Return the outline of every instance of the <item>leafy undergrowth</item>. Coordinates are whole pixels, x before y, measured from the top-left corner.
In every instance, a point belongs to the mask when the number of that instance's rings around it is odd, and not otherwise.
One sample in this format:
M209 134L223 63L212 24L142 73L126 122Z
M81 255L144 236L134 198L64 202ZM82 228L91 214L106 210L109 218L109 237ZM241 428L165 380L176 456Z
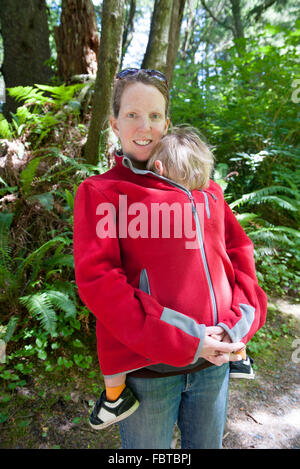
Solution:
M82 368L74 364L70 367L71 355L69 348L63 353L59 352L66 357L63 364L50 371L45 371L45 364L36 355L29 358L33 367L30 375L18 373L18 377L23 379L15 382L19 385L14 386L14 376L13 363L10 363L11 379L1 380L4 385L1 392L0 417L1 432L0 443L0 448L17 448L60 449L83 448L116 448L120 447L118 427L114 426L103 432L94 431L88 424L88 418L103 385L103 381L99 371L95 337L88 338L80 355L93 357L88 367Z
M95 431L88 424L88 417L103 385L103 381L98 369L98 361L96 351L96 341L93 334L81 340L84 344L80 354L92 357L92 362L86 367L74 366L67 367L70 349L65 350L65 363L46 372L44 364L36 355L29 357L32 367L30 374L26 374L26 362L18 371L12 366L16 363L10 363L11 373L10 379L3 379L0 404L1 437L0 442L1 448L76 449L80 448L115 449L122 447L117 424L101 431ZM249 344L248 351L255 361L256 380L237 380L231 383L228 422L224 447L231 448L248 447L241 439L241 434L237 435L231 425L239 415L246 413L246 428L252 424L255 409L265 408L276 401L276 396L286 396L288 383L294 383L300 365L295 362L300 356L294 349L295 339L300 336L300 323L298 319L281 313L275 308L270 306L266 324ZM177 429L175 429L172 448L180 448L180 437ZM262 436L257 435L263 440L264 428L259 426ZM12 379L18 372L18 379ZM294 351L294 363L292 356Z

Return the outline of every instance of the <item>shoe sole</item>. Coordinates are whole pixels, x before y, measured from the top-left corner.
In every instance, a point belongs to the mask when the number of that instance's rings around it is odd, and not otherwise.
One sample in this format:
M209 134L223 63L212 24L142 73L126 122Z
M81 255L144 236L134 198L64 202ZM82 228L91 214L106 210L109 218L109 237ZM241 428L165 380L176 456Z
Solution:
M240 378L249 379L253 379L255 378L255 374L247 375L248 374L238 373L234 373L229 375L230 378Z
M128 417L136 411L139 406L139 402L137 401L127 412L123 413L119 416L117 417L113 420L108 422L104 422L103 424L97 425L93 424L89 421L90 426L94 429L96 430L100 430L105 428L124 419Z

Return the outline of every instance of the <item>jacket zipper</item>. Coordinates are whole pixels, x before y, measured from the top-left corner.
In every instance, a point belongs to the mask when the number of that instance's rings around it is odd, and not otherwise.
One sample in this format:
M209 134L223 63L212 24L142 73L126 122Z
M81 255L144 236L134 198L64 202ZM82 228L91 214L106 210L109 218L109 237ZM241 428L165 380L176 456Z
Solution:
M200 223L193 196L190 191L187 191L188 196L192 207L192 211L195 219L197 235L199 243L201 255L209 287L210 294L212 302L213 307L214 321L214 325L216 325L218 321L218 317L216 301L211 278L208 266L207 261L203 240Z

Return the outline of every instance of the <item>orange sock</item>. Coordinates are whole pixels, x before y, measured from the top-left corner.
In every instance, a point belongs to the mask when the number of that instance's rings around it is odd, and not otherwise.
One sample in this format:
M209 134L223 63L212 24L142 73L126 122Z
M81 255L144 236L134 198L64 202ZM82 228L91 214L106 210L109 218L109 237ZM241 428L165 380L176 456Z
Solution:
M120 395L124 389L125 389L126 385L124 382L122 385L118 386L110 387L106 387L106 396L109 401L115 401Z

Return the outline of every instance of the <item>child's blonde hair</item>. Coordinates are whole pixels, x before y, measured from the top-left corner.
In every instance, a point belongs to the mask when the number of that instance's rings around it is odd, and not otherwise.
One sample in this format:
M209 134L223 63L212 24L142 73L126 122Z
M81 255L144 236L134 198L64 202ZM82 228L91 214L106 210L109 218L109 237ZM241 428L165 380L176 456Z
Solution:
M208 186L214 163L214 157L208 146L202 140L197 129L187 126L177 126L172 129L171 133L166 134L159 142L152 153L147 163L147 169L157 173L154 162L160 159L164 171L162 175L180 184L190 190L197 189L202 189Z

